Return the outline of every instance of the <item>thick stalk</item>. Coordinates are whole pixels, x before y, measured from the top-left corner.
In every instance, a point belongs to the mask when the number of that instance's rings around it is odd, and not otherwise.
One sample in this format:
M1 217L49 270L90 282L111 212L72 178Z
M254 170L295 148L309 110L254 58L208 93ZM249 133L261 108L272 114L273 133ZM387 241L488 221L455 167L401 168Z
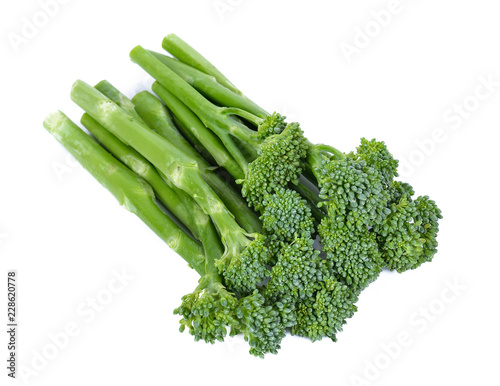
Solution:
M269 115L266 111L247 98L230 90L222 85L212 76L198 70L180 61L154 51L150 51L153 55L208 99L221 106L233 107L242 109L260 117L265 117Z
M184 231L167 216L161 210L156 204L153 191L149 185L100 146L67 117L61 112L56 112L48 116L44 122L44 126L82 165L99 182L112 193L121 205L136 215L177 253L183 258L202 276L205 271L205 256L202 248Z
M169 186L163 179L151 163L135 150L121 141L107 130L89 115L85 113L81 118L81 122L97 140L97 141L126 166L149 183L153 189L156 196L175 217L198 239L199 235L193 219L189 212L189 208L184 205L183 200L179 197L177 188Z
M195 159L198 163L203 178L215 192L225 205L233 214L240 225L249 233L260 233L262 229L261 222L253 210L249 208L245 201L233 187L214 171L212 166L196 151L193 148L177 130L175 127L168 127L169 122L165 113L169 110L155 97L151 94L145 91L138 94L132 99L138 113L147 125L165 138L164 133L168 138L176 147ZM181 102L177 100L178 103L173 103L176 113L186 119L182 121L190 125L190 129L198 133L198 130L205 131L211 135L205 143L209 142L210 138L215 139L211 144L219 146L220 152L226 154L228 159L232 159L216 136L210 131L203 126L196 116L187 109ZM231 170L236 170L239 177L243 173L237 164L233 160ZM199 123L203 128L198 127Z
M214 66L205 58L184 41L174 34L169 34L164 39L162 45L163 48L179 60L203 72L216 78L218 83L237 94L242 96L242 93Z
M188 156L158 134L143 125L139 124L113 102L98 91L82 81L77 81L73 86L71 94L72 100L82 108L97 121L120 139L143 155L176 186L190 195L213 220L218 230L226 249L225 253L231 256L241 253L250 242L244 230L238 225L233 216L215 193L203 179L196 161Z

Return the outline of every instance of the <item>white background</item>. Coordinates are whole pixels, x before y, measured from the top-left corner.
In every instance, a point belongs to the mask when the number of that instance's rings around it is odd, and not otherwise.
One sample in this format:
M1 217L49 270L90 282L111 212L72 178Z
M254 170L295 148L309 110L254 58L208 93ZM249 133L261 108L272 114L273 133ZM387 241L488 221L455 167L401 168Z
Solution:
M28 382L34 385L153 385L174 383L215 385L226 384L417 385L452 385L491 384L497 382L499 334L498 325L498 145L500 126L500 7L497 0L403 0L391 7L388 1L267 1L261 0L67 1L45 19L39 1L3 1L0 10L1 42L0 237L0 320L5 321L7 269L19 271L19 362L31 371ZM334 343L326 340L312 344L305 339L287 336L278 355L263 360L250 356L241 337L211 347L178 332L178 317L171 314L182 296L196 286L196 274L135 217L124 210L87 172L67 158L65 150L41 127L47 113L60 108L77 122L82 112L69 101L70 84L79 78L93 84L105 78L130 96L149 85L141 69L128 60L128 52L137 44L160 51L163 36L174 31L213 61L238 87L268 110L277 110L300 122L311 141L328 143L346 151L352 150L362 136L385 140L392 152L407 165L405 176L419 194L427 194L437 201L444 215L439 236L439 252L433 262L404 275L386 272L360 296L359 310ZM115 273L124 270L131 278L100 312L91 315L87 301L99 294L103 300ZM79 332L55 352L49 336L61 336L69 322ZM390 358L382 348L406 332L409 343ZM1 333L0 362L6 364L6 335ZM374 12L394 11L381 27ZM25 24L35 18L40 27L28 37ZM4 364L0 371L0 385L18 383L7 378ZM17 46L10 41L25 32L24 41ZM495 83L488 94L481 84L488 81ZM457 282L456 295L447 290L449 283ZM347 56L341 47L355 49ZM465 103L462 119L457 111ZM417 144L425 143L426 155ZM361 30L372 34L363 39Z

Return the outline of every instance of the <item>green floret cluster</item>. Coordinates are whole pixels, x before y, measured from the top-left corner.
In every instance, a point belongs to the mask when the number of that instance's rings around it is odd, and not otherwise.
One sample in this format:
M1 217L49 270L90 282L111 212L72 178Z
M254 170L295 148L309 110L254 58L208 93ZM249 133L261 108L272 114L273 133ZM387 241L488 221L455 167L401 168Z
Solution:
M273 135L280 134L285 129L287 125L285 121L286 118L279 113L275 112L265 117L262 123L259 124L257 131L252 135L256 138L263 140Z
M366 227L361 229L350 224L345 221L343 216L337 216L333 218L325 217L318 228L318 231L322 237L323 249L327 254L327 258L333 265L335 271L339 279L355 291L360 291L365 288L378 277L384 266L378 246L376 234L372 232Z
M321 287L314 295L298 305L296 313L297 322L291 329L292 334L310 338L313 342L321 339L327 337L334 341L337 340L336 336L337 332L342 331L343 326L349 318L353 316L357 309L355 305L358 299L357 295L347 286L336 281L334 277L328 277L320 283Z
M239 294L251 293L256 289L257 285L267 278L269 271L266 265L270 263L270 257L267 246L266 237L260 234L256 234L254 239L245 249L242 253L234 257L226 266L223 259L216 260L215 265L219 268L219 272L223 275L226 284L235 292Z
M296 184L302 171L303 162L307 154L307 142L300 127L297 123L293 123L287 125L281 133L268 136L260 146L261 153L260 156L248 165L248 173L246 177L242 182L242 194L250 205L259 211L262 209L262 204L266 196L281 188L286 187L289 183ZM272 130L270 127L266 130Z
M278 240L290 241L301 235L311 236L314 232L314 220L312 217L311 210L306 201L296 191L289 189L278 189L276 192L266 197L263 202L263 213L261 217L264 230L274 238Z
M314 342L326 338L335 341L349 318L353 317L359 296L386 269L399 272L410 270L432 260L437 251L438 222L442 217L437 204L427 196L415 197L415 191L408 183L396 181L398 164L384 142L362 138L355 151L344 152L325 144L311 144L297 122L289 122L277 112L271 114L249 99L199 53L175 35L168 35L161 44L173 57L137 46L129 56L156 80L152 87L157 96L145 90L129 99L105 80L94 87L77 80L72 87L71 99L85 111L80 121L91 135L87 134L61 112L50 115L44 123L45 128L127 209L135 214L200 275L193 292L183 296L174 313L180 317L180 331L186 330L197 340L214 343L239 334L248 342L251 354L260 357L278 352L283 338L289 334L305 337Z

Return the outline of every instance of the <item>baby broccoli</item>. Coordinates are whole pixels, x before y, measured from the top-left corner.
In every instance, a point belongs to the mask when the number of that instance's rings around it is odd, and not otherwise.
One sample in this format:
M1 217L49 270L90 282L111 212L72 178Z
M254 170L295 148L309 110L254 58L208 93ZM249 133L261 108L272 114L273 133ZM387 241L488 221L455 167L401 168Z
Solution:
M92 87L79 80L73 86L70 97L85 111L82 122L96 139L86 134L61 113L50 115L43 124L121 204L134 213L194 268L200 277L192 293L184 295L174 313L180 316L180 331L188 330L195 338L211 344L240 333L249 344L251 354L261 357L279 351L282 340L288 333L308 338L313 342L325 338L335 341L347 320L355 314L359 296L385 269L401 273L431 261L437 251L438 222L442 217L440 209L428 196L415 197L413 186L398 180L398 163L383 141L362 138L359 146L351 152L343 152L327 144L314 144L307 140L299 123L289 122L278 112L269 113L248 98L204 57L175 35L167 35L162 45L173 57L137 47L130 52L131 59L157 79L152 88L159 98L145 91L129 99L106 81Z

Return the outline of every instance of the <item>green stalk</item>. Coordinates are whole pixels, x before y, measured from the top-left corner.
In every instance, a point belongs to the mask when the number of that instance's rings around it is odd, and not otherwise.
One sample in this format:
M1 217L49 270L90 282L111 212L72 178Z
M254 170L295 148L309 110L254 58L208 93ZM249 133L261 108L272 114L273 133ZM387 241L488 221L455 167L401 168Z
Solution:
M103 94L107 97L113 101L125 111L131 115L132 115L135 120L141 121L140 117L135 110L133 102L111 84L108 81L104 80L95 85L94 87Z
M173 71L207 98L221 106L233 107L242 109L262 118L270 115L255 103L240 94L237 94L223 86L212 76L198 70L180 61L159 53L153 51L149 51L159 60Z
M203 178L211 187L234 216L240 225L249 233L260 233L262 229L259 218L235 189L213 170L212 166L197 152L192 147L179 132L175 126L169 126L168 110L158 99L145 91L138 94L132 99L137 111L146 124L152 129L174 144L179 149L187 154L197 161ZM202 125L196 116L180 102L176 100L172 105L177 113L184 118L183 121L190 125L188 129L182 125L188 132L192 130L196 135L200 135L200 139L212 149L216 147L215 152L219 151L219 159L232 160L229 169L241 177L243 173L216 136ZM160 92L165 98L167 95Z
M306 186L302 183L297 184L299 185L294 185L293 188L298 193L308 202L313 216L318 223L324 218L326 214L322 210L318 208L318 204L322 201L319 197Z
M340 160L346 158L345 154L339 150L331 146L324 144L319 144L315 145L312 145L316 150L330 154L334 156L338 159Z
M132 102L134 109L142 120L152 129L175 145L187 154L193 157L198 157L197 152L179 134L175 124L171 113L159 99L147 91L141 91L132 98Z
M203 144L212 155L219 166L224 167L235 179L244 178L244 172L229 153L221 141L211 130L207 129L200 119L187 107L177 98L160 84L156 81L151 88L160 98L178 119L183 123L185 128L188 130L190 135L196 138L196 140Z
M205 273L205 256L202 248L184 231L176 224L157 206L152 188L146 182L117 160L86 134L64 114L59 111L48 116L44 122L44 126L80 163L88 171L106 188L111 192L121 205L138 217L201 275Z
M102 125L124 142L135 149L147 159L172 182L175 186L189 194L212 219L218 230L225 247L225 255L232 257L240 254L250 242L245 232L238 224L233 216L210 187L202 178L197 162L192 158L188 156L158 134L138 123L113 102L98 91L84 82L76 81L73 86L71 93L71 99Z
M216 229L210 217L205 214L197 204L194 213L194 218L206 256L205 261L205 276L210 276L220 282L221 281L219 273L215 265L215 261L221 258L224 252L224 249Z
M261 232L261 223L257 215L247 206L245 201L235 190L213 171L211 165L197 152L193 148L178 131L174 124L170 113L161 101L145 90L134 97L134 102L129 99L107 81L102 81L95 87L139 122L154 130L168 140L179 149L197 160L204 179L212 188L235 217L241 226L249 233ZM176 214L182 210L180 206L173 213L193 232L193 221L186 218L191 218L193 214L192 210L180 217ZM188 208L192 206L188 196L171 184L171 187ZM221 144L220 144L232 165L242 173L240 168ZM212 132L205 128L213 136L218 139ZM199 234L194 230L194 236Z
M211 167L215 168L214 169L219 167L215 159L212 155L197 137L192 134L192 128L185 125L184 121L181 121L177 116L173 116L174 122L179 131L188 141L199 154L207 161L209 165L215 165ZM235 164L241 173L242 173L241 169L235 161Z
M155 78L158 82L175 96L200 118L204 125L214 132L220 139L233 157L246 174L248 169L248 164L244 156L231 139L231 134L246 142L250 143L255 142L253 138L254 131L224 113L225 108L221 108L213 104L155 57L154 55L140 46L137 46L131 51L130 56L133 61L138 64L147 72Z
M89 115L85 113L81 118L81 122L97 140L106 149L126 166L150 184L154 191L156 196L175 217L190 230L195 237L199 240L199 235L193 219L176 191L179 190L168 185L153 166L145 158L132 148L121 141L102 126Z
M242 93L214 66L205 58L179 37L174 34L169 34L164 39L162 43L163 48L179 60L205 73L214 77L218 83L237 94L242 96Z
M175 116L185 118L191 133L206 147L213 156L219 166L223 167L231 173L241 176L243 172L233 158L227 151L216 135L205 127L192 112L183 105L178 99L172 101L171 94L164 89L157 86L153 85L153 90L163 101ZM165 114L161 113L166 110L165 106L156 98L152 94L144 92L137 95L133 98L134 103L139 113L152 129L156 131L175 145L181 150L198 161L202 161L202 158L174 127L167 127L167 121L161 117Z

